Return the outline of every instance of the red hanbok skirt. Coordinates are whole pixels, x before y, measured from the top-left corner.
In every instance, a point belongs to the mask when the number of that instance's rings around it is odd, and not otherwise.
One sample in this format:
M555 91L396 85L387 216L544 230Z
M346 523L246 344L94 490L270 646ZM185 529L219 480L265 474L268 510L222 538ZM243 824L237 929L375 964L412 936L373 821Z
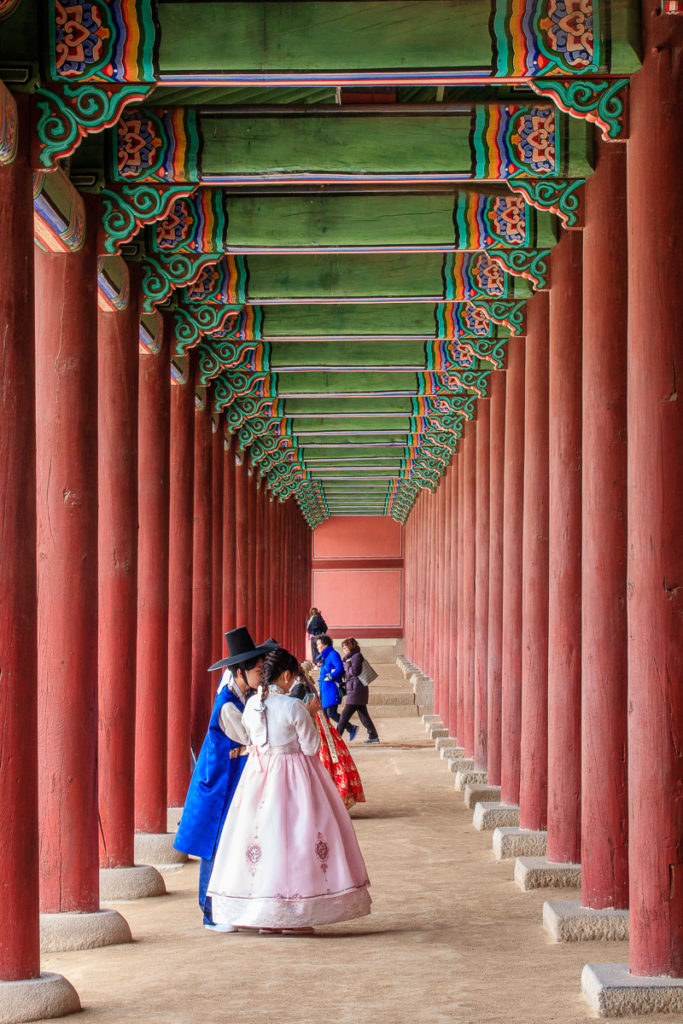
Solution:
M331 720L321 711L315 716L315 720L321 740L321 745L318 754L320 760L332 779L347 809L351 808L357 803L366 802L361 780L354 761L347 747Z

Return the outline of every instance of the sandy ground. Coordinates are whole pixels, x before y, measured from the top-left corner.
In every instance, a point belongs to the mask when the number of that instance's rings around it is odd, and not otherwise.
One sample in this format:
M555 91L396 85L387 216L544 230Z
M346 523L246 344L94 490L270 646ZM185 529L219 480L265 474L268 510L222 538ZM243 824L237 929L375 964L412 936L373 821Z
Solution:
M131 945L45 956L42 970L62 972L77 988L84 1008L81 1014L65 1019L84 1024L116 1024L131 1021L153 1024L202 1024L215 1021L314 1024L370 1022L374 1024L556 1024L579 1024L596 1019L581 995L580 976L584 962L627 961L626 943L552 944L541 926L543 898L577 898L578 891L522 893L512 880L513 862L496 863L491 850L491 833L478 833L446 766L426 739L423 724L416 718L378 718L382 746L360 746L363 729L352 747L366 788L367 802L351 811L372 881L373 909L370 917L320 928L315 936L303 938L211 933L202 928L196 900L197 862L165 875L169 896L117 905L130 924L135 941ZM673 1015L655 1015L645 1018L620 1018L624 1023L673 1024Z

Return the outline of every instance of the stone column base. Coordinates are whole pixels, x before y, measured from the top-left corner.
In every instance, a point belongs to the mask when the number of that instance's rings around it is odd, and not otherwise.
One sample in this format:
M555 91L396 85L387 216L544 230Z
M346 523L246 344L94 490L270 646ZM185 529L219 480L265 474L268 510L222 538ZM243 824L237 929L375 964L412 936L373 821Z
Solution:
M664 976L647 977L631 975L627 963L602 963L584 965L581 981L583 993L591 1006L600 1016L607 1017L629 1016L656 1013L683 1013L683 978L677 979Z
M518 857L515 863L514 872L514 880L523 891L541 888L556 888L579 887L581 883L581 865L570 863L554 863L549 861L544 857Z
M469 783L465 785L464 794L464 802L466 807L473 808L479 802L499 802L501 794L501 786L490 786L483 784Z
M629 912L625 909L594 909L582 907L579 901L546 901L543 906L543 926L555 942L590 941L629 941Z
M452 745L446 745L439 748L439 754L442 759L458 759L464 757L464 748L456 745L457 741L455 739L451 739Z
M438 723L434 723L428 726L428 731L430 739L436 741L441 738L448 737L448 729L444 726Z
M519 805L509 805L498 802L478 802L474 807L473 823L474 827L481 831L487 831L502 827L519 827Z
M100 900L106 903L135 900L142 898L153 897L167 894L163 878L155 868L149 865L134 865L136 866L100 869Z
M513 827L499 827L494 830L492 841L492 845L495 857L499 860L514 858L520 856L544 856L547 848L547 832L524 829Z
M181 805L180 807L171 807L167 808L167 832L172 833L176 833L184 809Z
M466 786L474 784L479 785L486 785L488 780L488 773L485 771L481 771L474 769L462 770L456 771L455 786L456 791L464 791Z
M59 1017L78 1012L82 1009L76 989L61 975L47 972L40 974L38 978L13 981L0 981L0 1024L19 1024L25 1022Z
M136 833L134 839L134 856L136 862L153 865L157 867L163 867L182 864L188 861L188 855L173 848L175 833L169 832L160 834L142 833Z
M474 762L473 758L459 757L448 758L448 767L451 772L455 774L462 771L467 771L474 770Z
M120 913L112 909L102 909L91 913L80 913L68 912L40 914L40 945L42 953L47 953L96 948L105 946L132 942L131 932L127 922Z
M457 740L449 734L448 736L437 739L435 743L435 748L440 752L440 756L444 756L441 752L444 748L448 749L457 748Z

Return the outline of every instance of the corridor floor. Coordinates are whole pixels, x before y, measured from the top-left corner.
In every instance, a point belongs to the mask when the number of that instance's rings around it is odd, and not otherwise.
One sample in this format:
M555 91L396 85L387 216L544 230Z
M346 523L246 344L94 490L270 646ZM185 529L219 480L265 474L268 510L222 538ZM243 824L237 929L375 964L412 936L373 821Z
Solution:
M365 919L320 928L315 936L303 938L211 933L203 929L196 901L197 862L165 875L169 896L117 905L129 922L135 940L132 945L44 956L42 970L62 972L78 989L84 1011L68 1019L83 1024L208 1024L212 1022L299 1024L440 1024L445 1021L460 1024L582 1024L595 1018L580 993L580 973L585 961L627 961L626 943L553 945L541 927L542 902L549 892L521 893L512 879L513 862L496 863L491 852L491 833L478 833L445 765L428 741L419 718L377 718L383 742L378 748L352 744L366 789L367 803L352 811L372 883L373 913ZM674 1024L672 1015L620 1020Z

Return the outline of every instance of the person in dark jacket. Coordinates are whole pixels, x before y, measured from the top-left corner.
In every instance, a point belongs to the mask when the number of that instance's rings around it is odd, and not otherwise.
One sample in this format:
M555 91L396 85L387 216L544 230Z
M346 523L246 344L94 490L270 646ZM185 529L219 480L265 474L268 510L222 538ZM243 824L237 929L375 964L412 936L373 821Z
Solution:
M380 743L376 728L368 712L367 706L369 697L369 688L361 682L359 677L363 666L363 656L360 648L355 638L348 638L342 641L342 652L344 669L346 677L346 701L337 725L338 732L342 736L344 729L348 729L350 740L353 740L357 727L350 726L349 722L354 713L358 713L359 719L368 732L368 738L362 742L368 744Z
M306 630L309 636L311 651L311 659L314 665L318 663L319 659L319 653L317 643L317 639L326 634L327 629L327 625L319 610L315 607L311 607L306 626Z
M319 676L319 689L322 708L327 717L336 722L339 721L338 705L340 700L339 685L343 679L344 671L341 658L333 646L329 636L324 635L317 638L320 671Z

